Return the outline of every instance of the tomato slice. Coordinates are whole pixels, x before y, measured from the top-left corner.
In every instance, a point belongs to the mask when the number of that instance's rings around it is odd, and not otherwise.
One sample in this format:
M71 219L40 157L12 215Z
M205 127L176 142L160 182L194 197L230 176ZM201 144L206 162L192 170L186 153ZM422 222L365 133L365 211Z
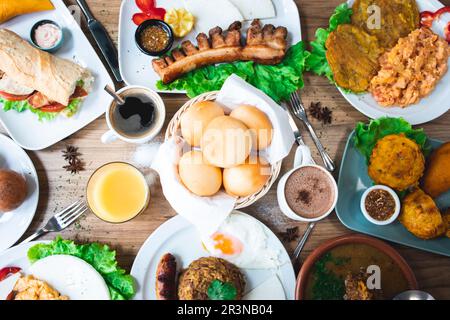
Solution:
M6 92L2 91L0 91L0 96L9 101L22 101L27 99L30 95L16 95L10 94Z
M41 111L44 112L59 112L65 109L67 107L63 105L58 103L53 103L48 105L47 105L38 109Z
M82 88L81 86L77 86L74 92L71 97L71 99L81 98L86 96L88 95L87 91Z

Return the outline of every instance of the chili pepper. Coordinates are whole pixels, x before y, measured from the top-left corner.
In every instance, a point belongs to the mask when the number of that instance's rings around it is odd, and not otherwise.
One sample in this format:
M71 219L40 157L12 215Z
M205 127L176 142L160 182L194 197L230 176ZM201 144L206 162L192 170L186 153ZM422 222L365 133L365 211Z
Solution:
M14 274L20 271L21 269L22 268L14 267L6 267L2 269L0 269L0 281L1 281L7 278L9 275Z
M424 11L420 13L421 23L420 21L421 26L431 28L434 20L439 18L442 14L449 13L450 13L450 6L445 6L434 12L428 11ZM445 28L444 32L445 38L448 43L450 43L450 21Z

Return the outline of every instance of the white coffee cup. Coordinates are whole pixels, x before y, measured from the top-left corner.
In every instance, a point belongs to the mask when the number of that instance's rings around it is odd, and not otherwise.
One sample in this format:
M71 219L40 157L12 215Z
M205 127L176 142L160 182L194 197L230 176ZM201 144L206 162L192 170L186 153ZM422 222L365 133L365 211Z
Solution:
M113 142L119 139L129 143L142 144L148 142L158 135L164 124L166 114L164 102L158 93L148 88L140 86L128 86L117 91L117 94L124 98L128 96L140 96L144 95L152 100L155 107L155 113L153 122L146 132L137 137L126 135L120 132L114 128L112 117L114 109L117 105L113 99L105 112L106 120L109 130L101 136L101 141L106 144Z
M333 176L324 168L315 164L314 160L312 159L310 151L307 146L302 145L297 148L294 163L294 168L285 174L280 180L278 184L277 191L277 196L279 205L281 210L285 215L291 219L298 221L305 222L315 222L321 220L325 218L332 213L337 203L338 197L338 188ZM329 177L333 187L334 191L334 197L332 205L328 211L322 215L318 217L314 218L308 218L301 216L293 211L288 204L286 198L285 192L286 184L290 176L295 172L300 169L306 167L314 167L319 169L323 171Z

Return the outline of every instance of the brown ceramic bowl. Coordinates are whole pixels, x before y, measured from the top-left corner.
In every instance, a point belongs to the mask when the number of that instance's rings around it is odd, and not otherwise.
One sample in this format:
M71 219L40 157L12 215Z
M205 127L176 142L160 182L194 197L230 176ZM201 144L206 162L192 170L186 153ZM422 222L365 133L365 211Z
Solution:
M317 260L318 260L325 254L332 249L339 246L347 244L363 244L371 246L379 250L388 256L398 265L409 285L409 289L414 290L418 290L418 283L412 270L402 256L393 248L384 242L374 238L362 235L353 234L355 235L346 235L328 241L317 248L310 254L302 266L297 278L296 292L295 294L296 300L304 300L308 277Z

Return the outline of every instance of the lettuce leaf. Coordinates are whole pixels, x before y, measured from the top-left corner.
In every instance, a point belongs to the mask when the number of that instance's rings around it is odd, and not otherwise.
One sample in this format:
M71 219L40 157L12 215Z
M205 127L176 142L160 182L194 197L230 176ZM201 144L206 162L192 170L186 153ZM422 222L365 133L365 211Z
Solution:
M310 42L311 50L310 54L307 57L305 67L307 71L311 71L320 76L325 75L331 83L334 83L333 74L326 57L326 52L327 50L325 45L329 35L341 24L346 24L351 22L351 18L353 11L348 5L347 3L343 3L336 8L329 20L329 26L327 29L321 28L317 29L314 41Z
M378 141L379 140L388 135L395 134L403 134L410 139L415 141L420 147L423 153L426 155L430 154L431 148L428 142L428 138L422 129L413 129L411 125L407 121L402 118L394 118L384 117L372 121L368 124L360 122L356 125L355 133L354 144L357 149L365 158L367 163L369 163L372 151Z
M165 84L158 80L157 87L160 90L185 90L188 96L192 98L200 94L211 91L220 90L224 82L230 75L235 74L239 76L251 84L264 92L278 103L289 99L290 94L304 86L303 73L308 53L303 42L300 42L289 49L283 62L277 65L270 66L266 65L262 65L252 62L242 62L226 63L214 66L207 66L196 70L189 73L169 84Z
M14 110L20 113L24 112L24 111L28 110L38 116L39 121L50 121L56 118L60 113L58 112L44 112L38 109L33 108L28 102L27 100L19 101L10 101L0 97L0 103L4 104L3 105L3 110L7 112L7 111ZM67 117L71 117L77 112L80 105L83 99L73 99L67 107L63 111Z
M112 300L126 300L130 299L134 296L135 292L134 280L131 275L126 274L126 271L118 266L116 259L116 252L112 250L106 245L95 243L81 245L77 244L70 240L65 240L58 236L55 240L48 244L37 244L30 248L28 252L28 258L31 263L49 256L63 254L77 257L85 261L91 265L101 274L108 286Z

